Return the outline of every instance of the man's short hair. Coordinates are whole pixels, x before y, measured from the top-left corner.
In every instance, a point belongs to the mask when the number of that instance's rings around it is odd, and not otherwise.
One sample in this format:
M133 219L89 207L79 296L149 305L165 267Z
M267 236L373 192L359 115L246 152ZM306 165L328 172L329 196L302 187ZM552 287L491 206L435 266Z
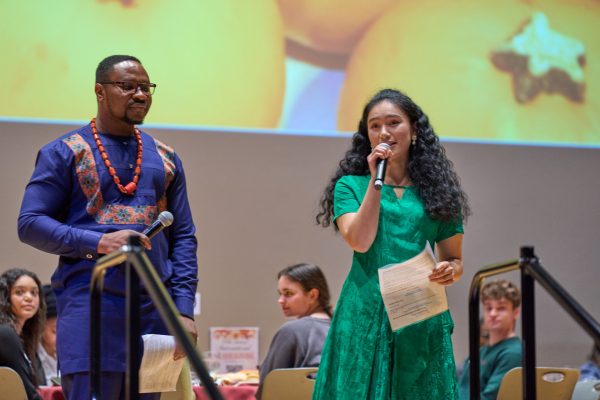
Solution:
M505 280L496 280L485 284L481 290L481 301L482 303L488 300L497 300L506 299L511 302L514 308L519 307L521 302L520 290L511 281Z
M126 61L133 61L141 64L141 61L137 58L133 56L125 55L114 55L107 57L100 62L96 70L96 83L105 82L108 80L108 76L111 71L115 65L121 62Z

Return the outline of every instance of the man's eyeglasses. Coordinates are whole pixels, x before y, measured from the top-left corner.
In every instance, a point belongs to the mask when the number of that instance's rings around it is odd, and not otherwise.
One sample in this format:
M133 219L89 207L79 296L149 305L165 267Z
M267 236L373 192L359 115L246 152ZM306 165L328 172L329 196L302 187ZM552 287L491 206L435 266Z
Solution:
M136 93L139 88L143 94L148 95L153 95L155 91L157 85L153 83L140 83L125 81L109 81L105 82L97 82L103 84L110 84L118 86L122 91L128 94L132 94Z

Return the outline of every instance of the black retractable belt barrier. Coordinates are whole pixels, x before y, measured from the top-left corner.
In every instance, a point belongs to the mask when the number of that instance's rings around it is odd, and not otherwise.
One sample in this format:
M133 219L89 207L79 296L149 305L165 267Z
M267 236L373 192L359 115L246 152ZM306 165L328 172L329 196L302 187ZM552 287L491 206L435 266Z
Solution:
M151 298L168 330L182 346L191 366L195 370L211 399L216 400L224 400L209 374L189 335L179 320L179 314L168 292L159 278L137 237L130 237L129 244L114 252L99 259L93 271L90 287L91 312L90 317L90 352L91 366L90 397L94 400L102 400L101 387L100 343L101 333L100 317L101 313L101 298L106 270L126 262L127 312L127 325L126 329L127 351L126 396L128 400L139 399L139 374L140 356L139 351L140 325L139 315L140 279Z
M525 246L520 248L520 258L484 267L475 274L471 283L469 295L469 347L470 399L475 400L480 400L480 384L479 380L480 370L479 339L480 333L479 316L480 288L484 278L518 269L521 271L522 312L523 363L524 369L523 389L524 400L536 400L536 378L535 373L536 363L535 340L535 299L534 284L536 280L592 338L599 347L600 345L600 324L543 268L534 252L534 247Z

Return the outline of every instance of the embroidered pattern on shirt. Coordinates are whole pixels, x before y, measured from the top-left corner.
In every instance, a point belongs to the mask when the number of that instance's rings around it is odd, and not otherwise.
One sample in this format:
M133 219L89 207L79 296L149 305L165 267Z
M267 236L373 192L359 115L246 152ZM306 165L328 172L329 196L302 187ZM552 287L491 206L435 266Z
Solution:
M157 151L161 158L163 162L165 173L165 191L161 197L157 202L159 213L167 209L167 199L166 192L172 182L174 178L176 169L175 162L175 153L173 149L169 146L158 140L153 137L156 147Z
M82 190L88 201L86 208L87 213L94 217L95 221L100 224L143 224L149 226L156 218L159 212L157 206L147 205L130 206L115 204L106 204L102 195L99 176L91 147L89 145L80 134L76 133L62 140L74 152L76 173Z

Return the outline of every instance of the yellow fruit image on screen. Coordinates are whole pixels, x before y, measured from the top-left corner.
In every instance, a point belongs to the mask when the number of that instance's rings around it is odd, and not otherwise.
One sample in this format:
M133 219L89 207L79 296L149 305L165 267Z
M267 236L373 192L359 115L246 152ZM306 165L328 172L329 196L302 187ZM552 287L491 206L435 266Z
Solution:
M382 13L396 2L395 0L347 1L341 0L278 0L279 5L285 26L286 36L290 39L300 44L318 51L342 54L349 53L370 24L379 17Z
M95 114L94 77L96 66L104 57L115 54L133 55L140 59L157 87L147 122L217 126L276 127L280 116L285 88L284 42L282 21L275 0L265 0L249 2L233 0L206 1L192 0L123 0L119 1L67 0L56 2L33 0L2 5L3 16L0 71L3 95L0 99L0 115L14 117L36 117L65 120L78 120L91 118Z
M355 49L349 62L338 113L338 128L344 130L355 130L363 103L377 90L384 87L393 87L404 91L424 108L439 135L451 137L600 144L600 8L587 7L571 2L554 1L543 6L530 2L509 1L499 2L460 0L449 2L438 0L426 0L419 2L401 1L376 21ZM519 97L528 84L542 86L531 95ZM500 61L511 60L509 68ZM565 87L578 91L578 95L568 91ZM517 58L507 56L511 50Z

